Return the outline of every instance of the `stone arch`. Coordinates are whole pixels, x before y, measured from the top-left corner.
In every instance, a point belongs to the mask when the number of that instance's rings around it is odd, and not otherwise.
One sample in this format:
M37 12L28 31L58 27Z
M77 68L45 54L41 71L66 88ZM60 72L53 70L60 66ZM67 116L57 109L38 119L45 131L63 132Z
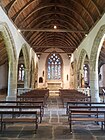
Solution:
M85 57L87 54L86 50L82 49L79 57L78 62L77 70L80 70L83 64Z
M30 66L29 59L29 55L28 51L27 46L26 44L23 44L21 49L22 49L24 60L26 70L27 68L28 70Z
M9 65L8 68L9 66L8 71L8 91L7 100L11 99L11 97L14 98L12 97L16 97L17 89L17 81L16 83L17 79L16 81L17 77L17 58L16 54L15 45L12 35L8 26L6 23L0 23L0 31L2 34L6 48L8 56Z
M77 84L80 88L81 86L82 73L84 62L87 55L88 59L90 58L88 56L86 50L82 49L78 60L77 71L77 81L78 83Z
M98 101L100 100L99 95L99 91L98 76L98 60L102 45L103 40L105 35L104 36L105 32L105 25L101 26L94 40L93 45L91 50L90 59L91 60L90 63L90 80L91 84L90 82L91 93L92 93L91 95L93 99L93 100Z
M3 39L4 39L7 51L9 59L10 62L14 62L14 59L15 61L17 57L16 56L16 50L14 46L15 46L15 44L10 30L7 24L5 23L0 23L0 32L2 32ZM9 47L8 48L8 46L9 46Z
M98 63L98 59L100 51L102 46L101 45L103 41L103 39L105 32L105 25L104 25L102 26L101 26L94 40L91 52L90 59L91 60L90 63L91 70L95 71L97 67Z
M20 50L21 53L21 49L22 50L24 61L24 67L25 73L24 86L25 88L29 88L30 78L30 65L29 56L28 49L26 44L23 44ZM18 59L19 61L19 56ZM20 53L19 52L19 54L20 54Z

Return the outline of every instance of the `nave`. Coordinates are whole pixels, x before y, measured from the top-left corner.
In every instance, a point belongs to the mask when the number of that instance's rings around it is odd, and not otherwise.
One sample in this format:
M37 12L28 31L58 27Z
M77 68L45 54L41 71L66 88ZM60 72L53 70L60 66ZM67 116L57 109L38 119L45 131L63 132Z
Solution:
M1 133L0 134L0 140L12 140L10 139L17 140L29 140L27 139L34 140L73 140L104 140L105 138L105 132L100 129L100 126L92 122L77 122L73 123L73 132L71 135L69 128L68 122L68 118L66 114L66 110L63 106L62 102L59 96L59 94L57 94L53 92L54 93L50 93L46 106L45 106L43 119L41 124L39 124L39 127L37 131L37 134L34 134L33 128L33 124L15 124L9 125L8 123L6 130L5 130ZM2 99L3 101L3 98Z

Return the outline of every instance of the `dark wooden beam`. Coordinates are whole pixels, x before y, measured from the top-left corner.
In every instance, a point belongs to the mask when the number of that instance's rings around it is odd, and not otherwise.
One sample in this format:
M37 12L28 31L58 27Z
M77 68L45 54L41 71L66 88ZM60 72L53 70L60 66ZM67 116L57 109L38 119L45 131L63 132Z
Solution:
M37 46L30 46L33 48L74 48L75 50L75 47L67 46L39 46L35 45Z
M70 30L64 29L38 29L30 28L26 29L23 28L19 30L21 31L28 32L26 31L35 32L60 32L65 33L70 32L83 33L88 33L88 31L84 30L76 30L68 29Z
M65 52L53 52L47 51L45 52L34 52L38 55L39 54L40 55L44 53L52 53L50 54L57 53L58 54L59 53L63 53L69 55L73 53L71 53L67 52L69 53Z

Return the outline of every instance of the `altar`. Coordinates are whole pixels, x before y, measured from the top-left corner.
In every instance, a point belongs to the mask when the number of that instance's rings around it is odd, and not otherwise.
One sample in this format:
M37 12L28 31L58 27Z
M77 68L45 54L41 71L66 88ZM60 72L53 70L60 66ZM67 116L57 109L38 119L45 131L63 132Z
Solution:
M62 82L60 80L59 82L55 81L49 81L51 82L47 82L47 89L52 90L58 90L62 88Z

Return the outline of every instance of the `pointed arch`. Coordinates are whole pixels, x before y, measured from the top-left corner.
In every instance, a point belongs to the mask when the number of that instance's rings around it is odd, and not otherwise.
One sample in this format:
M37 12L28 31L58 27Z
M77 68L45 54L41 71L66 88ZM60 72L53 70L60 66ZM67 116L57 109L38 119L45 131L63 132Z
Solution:
M1 21L0 26L0 31L4 40L5 46L7 51L8 57L8 63L9 61L8 70L8 94L7 99L8 101L10 97L11 99L11 95L12 96L16 97L17 89L17 79L16 81L17 77L17 58L16 54L15 45L13 38L13 37L9 28L7 24L4 22L2 23Z
M84 61L86 54L88 57L86 50L84 49L82 49L79 57L78 62L77 70L80 70Z
M29 59L30 61L29 56L29 52L27 48L27 45L25 44L22 45L22 49L24 60L25 68L28 69L29 69L30 66Z
M99 81L98 72L98 62L99 56L102 46L103 41L105 36L105 25L104 25L100 27L99 31L98 31L93 43L92 50L91 48L90 61L90 84L91 94L92 92L91 96L93 101L100 101L99 92L99 84L98 79Z
M22 63L24 66L24 82L23 80L22 84L24 87L25 88L29 88L30 76L30 64L29 53L27 52L29 52L26 44L23 44L20 51L19 56L20 56L22 52L23 60L22 58ZM18 59L19 61L19 58Z
M17 55L16 57L16 52L15 45L12 35L9 28L7 24L3 22L4 23L0 23L0 32L2 32L2 35L4 40L8 55L9 61L10 62L14 62L14 59L16 62Z
M88 78L88 82L87 80L89 86L89 65L84 66L86 65L84 65L86 59L88 59L88 65L89 63L89 58L85 49L82 49L78 60L77 71L77 80L78 84L76 84L80 87L85 87L85 79L87 78L84 79L85 74ZM87 68L88 66L88 70ZM87 76L86 74L87 72Z
M105 25L101 26L94 40L93 45L91 50L90 61L91 59L90 63L90 67L92 71L93 71L97 70L98 62L99 55L101 50L103 40L105 36Z

